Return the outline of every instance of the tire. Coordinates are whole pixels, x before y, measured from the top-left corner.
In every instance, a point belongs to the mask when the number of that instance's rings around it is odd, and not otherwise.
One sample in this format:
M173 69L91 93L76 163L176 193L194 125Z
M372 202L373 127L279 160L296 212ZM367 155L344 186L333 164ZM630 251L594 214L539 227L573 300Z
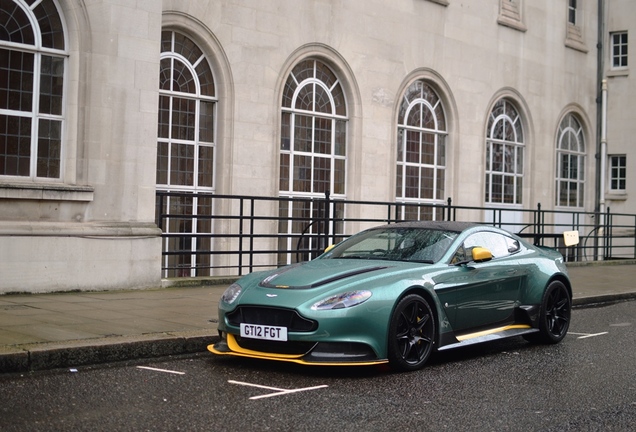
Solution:
M410 294L400 300L394 310L390 323L388 341L388 357L390 366L395 370L404 371L410 371L419 369L424 366L434 348L436 329L435 319L430 306L426 300L417 294Z
M544 294L541 307L538 326L540 332L531 334L525 336L526 340L533 343L554 344L558 343L564 338L568 331L571 318L571 308L572 302L571 297L565 285L559 281L553 281L548 286Z

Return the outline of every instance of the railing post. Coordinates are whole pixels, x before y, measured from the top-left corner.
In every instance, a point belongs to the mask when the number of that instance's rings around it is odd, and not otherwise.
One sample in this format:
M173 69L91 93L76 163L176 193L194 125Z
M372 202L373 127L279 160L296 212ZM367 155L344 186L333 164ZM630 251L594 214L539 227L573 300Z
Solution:
M607 207L606 212L605 223L605 227L603 236L604 238L604 260L607 260L611 258L611 249L612 245L611 238L611 218L610 207Z
M539 235L535 238L535 245L538 245L540 243L539 239L541 239L544 232L545 231L544 222L541 203L537 203L537 228L535 232Z
M318 234L318 250L319 254L326 248L329 242L330 230L331 226L330 219L330 214L335 214L331 208L332 204L330 198L330 191L326 189L325 195L325 199L322 217L323 223L322 221L323 226L321 230Z
M238 250L238 274L239 276L243 275L242 270L243 264L242 266L243 254L243 230L244 208L244 201L241 197L239 200L239 236L238 243L239 241ZM230 206L231 209L231 203Z

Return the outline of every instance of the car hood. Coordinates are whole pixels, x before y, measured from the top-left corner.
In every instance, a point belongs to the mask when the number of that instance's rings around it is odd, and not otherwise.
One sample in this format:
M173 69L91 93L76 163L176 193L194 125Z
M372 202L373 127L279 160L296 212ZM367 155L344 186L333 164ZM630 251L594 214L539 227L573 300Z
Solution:
M259 286L269 288L294 289L307 289L316 288L326 284L360 275L379 271L391 267L391 263L384 263L380 261L372 261L353 259L319 259L311 261L280 268L268 274L265 278L260 281Z

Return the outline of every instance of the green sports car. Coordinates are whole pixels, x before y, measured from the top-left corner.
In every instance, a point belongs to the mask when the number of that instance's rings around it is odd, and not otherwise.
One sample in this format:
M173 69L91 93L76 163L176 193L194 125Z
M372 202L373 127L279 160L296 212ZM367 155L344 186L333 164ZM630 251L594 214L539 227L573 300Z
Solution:
M562 255L554 250L531 245L515 235L495 227L459 222L404 222L377 227L363 231L332 247L316 259L264 272L255 272L243 277L227 289L219 301L219 326L220 341L207 348L215 354L257 358L317 365L366 365L387 363L396 370L414 370L422 367L434 350L443 350L505 337L520 336L533 343L557 343L565 337L570 323L572 290Z

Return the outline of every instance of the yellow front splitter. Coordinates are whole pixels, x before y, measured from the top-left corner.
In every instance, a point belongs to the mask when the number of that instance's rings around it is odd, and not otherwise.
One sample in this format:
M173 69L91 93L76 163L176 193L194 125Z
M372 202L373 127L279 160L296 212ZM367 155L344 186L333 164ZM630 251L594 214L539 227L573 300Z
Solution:
M369 366L374 365L387 364L389 360L378 360L358 362L313 362L302 359L303 355L291 355L263 352L250 350L240 347L236 341L234 335L228 333L227 338L227 343L230 351L226 352L215 349L213 345L208 345L207 349L211 352L217 355L225 355L250 358L297 363L302 365L321 366Z

